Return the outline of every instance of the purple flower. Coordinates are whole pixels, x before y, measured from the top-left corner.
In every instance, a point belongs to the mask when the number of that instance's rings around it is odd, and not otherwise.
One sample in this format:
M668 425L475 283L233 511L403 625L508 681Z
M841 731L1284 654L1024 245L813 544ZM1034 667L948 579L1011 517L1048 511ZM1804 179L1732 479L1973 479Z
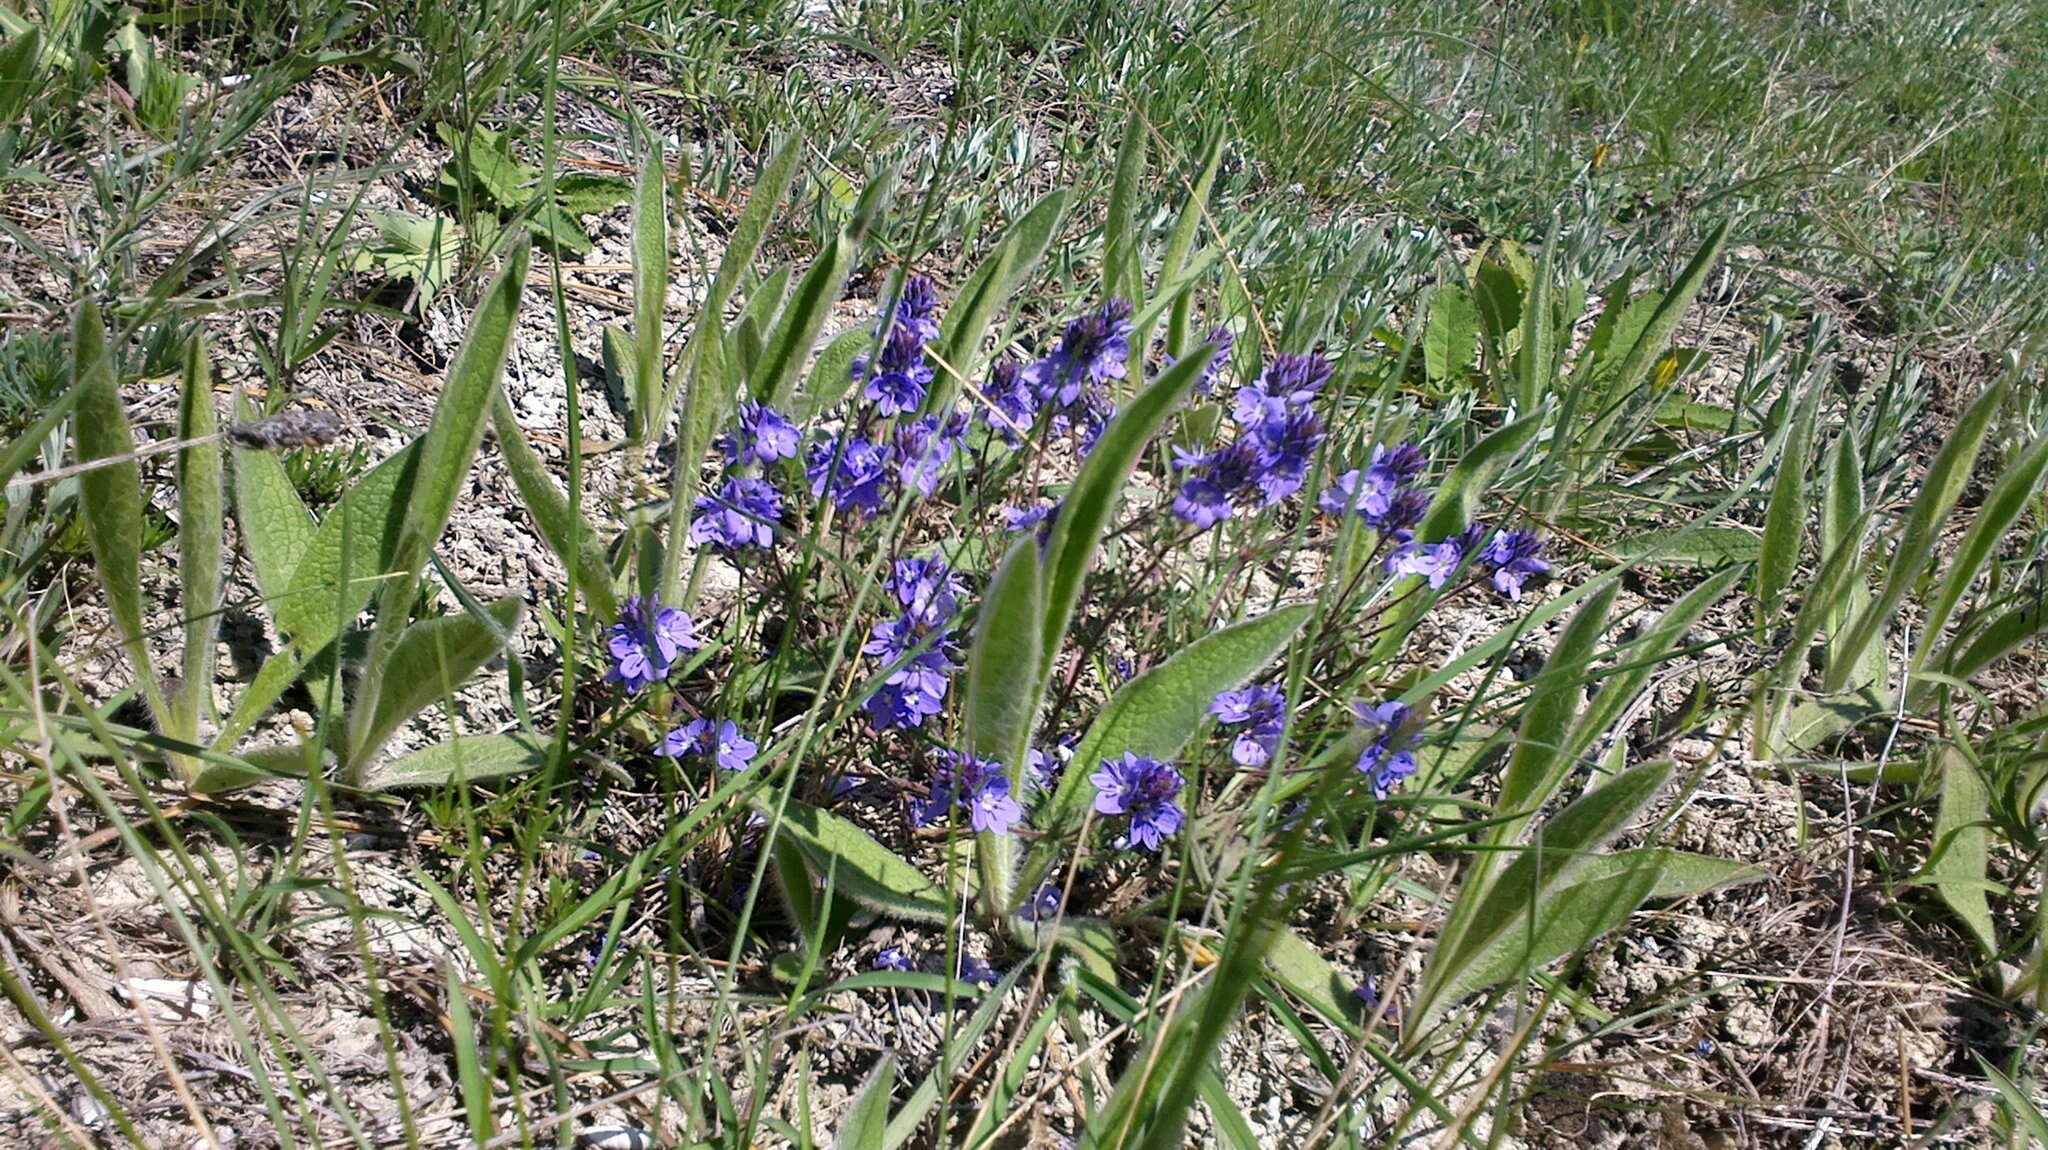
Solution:
M1319 507L1332 514L1341 515L1348 510L1357 513L1372 529L1389 533L1411 528L1420 522L1429 507L1429 495L1417 488L1402 486L1400 481L1392 478L1392 473L1381 468L1377 461L1365 473L1355 469L1342 473L1319 500Z
M1321 421L1312 410L1293 411L1280 419L1266 424L1257 430L1259 470L1256 481L1268 506L1287 498L1300 489L1312 454L1326 436Z
M876 956L873 962L873 968L877 970L904 972L914 972L917 965L902 948L892 946L882 949Z
M900 483L928 497L936 490L942 468L952 455L961 437L954 429L952 419L943 423L936 413L897 428L892 443L893 453Z
M1285 698L1282 692L1272 686L1251 686L1241 690L1221 692L1212 703L1210 711L1223 725L1246 727L1234 737L1232 760L1244 766L1260 766L1266 764L1277 747L1284 728Z
M888 372L877 376L866 385L863 393L885 417L915 412L924 401L928 380L921 380L909 372Z
M823 497L828 494L836 505L860 510L864 517L871 517L879 511L889 492L888 453L862 437L849 435L812 443L806 474L814 496Z
M722 438L718 446L735 464L758 463L764 466L771 465L778 460L796 458L801 435L796 426L767 406L748 399L741 407L735 430Z
M735 772L748 769L758 749L757 743L745 737L735 723L729 720L714 721L707 718L699 718L670 731L663 742L659 752L666 757L681 757L687 755L711 755L721 769Z
M1058 918L1063 909L1062 888L1056 884L1048 883L1041 886L1025 903L1021 909L1024 916L1033 921L1042 921Z
M1157 851L1165 836L1178 831L1184 818L1174 800L1183 785L1183 777L1169 764L1127 752L1118 760L1102 759L1101 768L1089 777L1097 791L1092 807L1097 813L1130 816L1129 832L1117 840L1118 847L1135 846Z
M1441 588L1458 569L1463 559L1463 549L1456 538L1426 545L1409 538L1401 538L1407 531L1396 532L1397 545L1385 560L1385 568L1391 574L1413 575L1425 578L1432 589Z
M1551 566L1538 556L1546 544L1544 539L1532 533L1516 531L1497 531L1479 554L1479 560L1494 567L1492 582L1496 589L1513 601L1519 601L1525 582L1530 576L1547 573Z
M1361 752L1356 764L1358 771L1369 779L1376 798L1383 800L1400 782L1415 773L1417 765L1411 750L1418 738L1410 708L1396 699L1374 705L1356 703L1352 706L1373 741Z
M959 957L958 970L958 977L962 981L982 986L994 986L1000 979L994 969L983 959L963 952Z
M1208 478L1196 477L1184 481L1172 504L1172 511L1176 517L1202 530L1207 530L1230 518L1235 511L1229 493Z
M1011 442L1016 442L1021 434L1028 430L1036 419L1038 404L1036 393L1022 377L1019 365L1014 360L1002 359L993 364L990 376L981 390L989 406L982 414L984 420L995 427Z
M1311 403L1332 375L1332 365L1320 356L1309 354L1280 354L1269 364L1262 378L1264 389L1268 394L1282 398L1291 406L1298 407Z
M751 546L765 548L772 546L774 525L780 522L783 509L779 492L766 480L731 476L725 480L717 494L698 497L695 505L699 513L690 526L689 536L694 542L711 544L731 550Z
M905 619L923 627L941 627L957 613L959 599L966 594L965 585L944 561L935 558L897 560L886 580L886 586L906 610Z
M927 826L940 820L957 807L966 809L972 829L978 833L1006 834L1025 817L1022 808L1011 795L1010 783L999 763L948 750L937 751L929 797L912 802L912 819L918 826Z
M1375 485L1388 489L1396 488L1412 482L1427 465L1427 458L1418 446L1411 444L1398 444L1393 446L1376 445L1368 473Z
M621 605L621 618L612 626L608 646L613 663L606 676L607 681L621 683L630 694L645 686L665 678L682 651L698 649L702 644L694 637L694 623L686 613L634 596Z
M1023 369L1022 378L1032 386L1041 403L1056 403L1065 408L1079 402L1087 391L1111 379L1125 378L1130 351L1127 339L1132 331L1130 302L1111 298L1097 309L1069 323L1056 350Z
M1247 501L1257 486L1262 468L1259 450L1249 439L1240 439L1229 446L1204 454L1192 454L1176 448L1175 468L1188 473L1173 504L1174 515L1183 520L1205 530L1230 517L1237 503Z

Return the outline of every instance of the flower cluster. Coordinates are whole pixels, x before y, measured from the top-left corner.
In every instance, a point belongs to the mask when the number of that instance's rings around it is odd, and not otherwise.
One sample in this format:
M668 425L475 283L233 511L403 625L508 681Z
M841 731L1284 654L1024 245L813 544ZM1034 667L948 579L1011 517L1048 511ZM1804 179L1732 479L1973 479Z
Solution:
M887 418L916 412L923 405L935 372L925 357L925 346L939 335L939 327L933 316L938 300L931 280L914 274L904 280L894 314L877 323L876 333L880 338L880 352L871 360L866 354L855 358L851 368L853 381L863 384L862 394Z
M607 681L622 684L628 693L637 693L642 687L665 679L682 652L696 650L702 645L694 634L694 624L689 615L677 608L660 606L657 602L634 596L622 603L620 619L611 626L608 644L612 665L606 675Z
M1116 411L1105 386L1109 381L1124 379L1128 372L1132 308L1129 301L1113 298L1068 324L1057 346L1048 354L1021 368L1007 361L997 363L983 389L990 405L989 421L1014 441L1046 413L1055 432L1079 431L1086 449Z
M1326 435L1313 403L1332 373L1330 363L1314 355L1279 355L1258 380L1237 389L1230 412L1239 432L1231 444L1202 454L1176 449L1175 468L1182 472L1181 487L1173 503L1173 513L1183 521L1205 530L1231 517L1238 507L1271 506L1292 497L1301 488L1314 452Z
M1384 561L1388 573L1421 576L1433 590L1444 586L1470 560L1490 572L1490 581L1497 592L1518 603L1528 578L1550 571L1548 562L1539 557L1546 541L1533 533L1518 531L1490 531L1483 523L1474 523L1455 536L1435 543L1422 543L1404 529L1391 534L1396 545Z
M1285 718L1285 696L1272 686L1252 686L1239 690L1221 692L1212 703L1210 711L1224 726L1243 727L1235 736L1231 751L1233 761L1243 766L1262 766L1269 762L1281 739Z
M918 826L928 826L941 820L957 807L965 811L975 832L1006 834L1024 818L1023 810L1011 793L1010 783L999 763L948 750L939 750L935 755L936 762L928 796L911 803L911 817Z
M965 587L943 562L936 559L897 560L886 585L905 610L901 616L875 626L862 651L894 669L882 686L861 705L877 730L915 728L942 709L949 688L949 674L957 668L951 657L959 652L949 629Z
M1170 764L1127 752L1118 759L1104 759L1090 778L1097 791L1092 807L1099 814L1129 816L1129 830L1115 841L1119 848L1135 846L1157 851L1165 837L1181 829L1183 814L1175 800L1185 780Z
M784 512L782 495L769 479L729 473L716 492L698 497L688 534L691 541L733 551L751 547L765 549L773 545L774 528L781 523ZM734 470L757 466L765 471L781 460L795 458L801 436L795 425L770 407L750 400L743 404L733 429L719 440L718 446Z
M1373 739L1357 759L1357 770L1369 780L1376 798L1385 799L1392 789L1416 771L1417 765L1411 751L1417 741L1417 734L1411 721L1414 717L1409 706L1398 701L1386 701L1376 705L1354 703L1353 709Z
M714 721L707 718L698 718L669 731L658 752L666 757L681 757L687 755L712 756L719 768L735 772L748 769L758 749L756 742L745 737L735 723L729 720Z
M1420 523L1429 506L1430 496L1414 482L1428 463L1422 451L1411 443L1391 446L1376 445L1370 465L1362 471L1354 468L1338 476L1333 486L1322 494L1318 506L1332 514L1356 513L1373 530L1390 533L1411 528Z

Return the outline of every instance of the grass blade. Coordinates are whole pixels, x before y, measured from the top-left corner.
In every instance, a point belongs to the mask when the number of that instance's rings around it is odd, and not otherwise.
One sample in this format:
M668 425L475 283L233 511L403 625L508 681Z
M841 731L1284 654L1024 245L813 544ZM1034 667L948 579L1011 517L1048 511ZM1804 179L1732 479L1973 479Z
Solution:
M224 452L215 434L218 422L205 343L195 337L189 344L180 401L179 438L200 441L182 451L178 463L178 558L184 628L180 692L172 707L173 725L168 733L196 743L200 720L210 717L216 656L215 646L222 592L224 505ZM180 762L189 779L199 764Z

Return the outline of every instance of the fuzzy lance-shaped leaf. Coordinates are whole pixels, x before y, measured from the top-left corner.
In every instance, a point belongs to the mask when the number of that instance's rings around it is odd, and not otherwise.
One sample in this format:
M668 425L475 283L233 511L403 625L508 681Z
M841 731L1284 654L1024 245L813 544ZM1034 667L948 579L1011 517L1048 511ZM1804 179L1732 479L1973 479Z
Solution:
M1925 668L1937 648L1946 625L1963 596L1984 569L2001 540L2039 494L2044 474L2048 474L2048 436L2043 436L2019 454L2002 473L1977 513L1949 565L1920 630L1923 637L1916 665Z
M1076 747L1074 758L1038 821L1044 834L1032 856L1019 888L1031 889L1066 846L1066 835L1081 822L1090 803L1092 787L1088 780L1099 761L1131 752L1165 761L1175 757L1199 728L1218 692L1239 688L1279 655L1313 611L1312 604L1283 608L1204 636L1150 671L1125 684L1111 698Z
M238 526L253 565L258 586L274 610L290 592L297 567L312 546L318 526L293 485L280 459L272 452L237 448L233 453L235 502ZM243 409L237 415L246 420L252 413Z
M1627 347L1609 381L1612 388L1630 388L1642 379L1668 346L1683 316L1704 285L1728 238L1730 225L1724 221L1712 231L1669 289L1658 298L1657 305L1632 343L1624 345L1617 340L1613 347Z
M1042 567L1036 540L1026 537L1015 542L990 582L977 622L969 655L965 705L965 718L968 746L973 753L1002 762L1008 771L1014 793L1020 793L1024 761L1041 701L1040 663L1042 659L1039 624L1042 614Z
M269 603L279 629L311 654L335 638L371 598L380 580L394 568L407 507L417 475L419 440L415 440L360 476L320 523L293 568L287 590ZM238 475L249 460L250 452L237 452ZM267 508L262 513L289 521L290 515Z
M1520 346L1514 363L1518 412L1529 413L1540 407L1556 376L1556 327L1552 259L1556 244L1548 242L1542 246L1541 258L1528 280L1528 297L1523 316Z
M1615 906L1605 895L1633 895L1619 916L1632 912L1656 885L1655 869L1647 866L1597 880L1600 890L1581 897L1577 904L1563 904L1549 896L1563 888L1599 847L1620 833L1655 797L1669 779L1671 764L1658 761L1627 771L1564 807L1537 830L1535 849L1522 852L1489 883L1478 863L1494 855L1478 854L1461 883L1458 899L1431 955L1418 990L1411 1033L1420 1039L1453 1004L1473 992L1527 972L1550 939L1572 935L1572 925L1586 925L1589 909L1607 913Z
M1426 375L1433 381L1442 381L1468 367L1476 350L1479 332L1479 317L1470 293L1456 284L1443 284L1431 295L1429 321L1424 333L1423 349Z
M794 180L798 162L804 151L801 140L792 138L782 142L758 174L753 191L727 239L727 245L705 298L701 303L688 341L666 389L658 416L651 424L660 425L679 398L685 403L685 427L690 427L689 408L696 400L687 394L699 365L697 361L712 345L722 343L726 308L759 251L767 229ZM688 457L692 475L701 450Z
M420 786L437 787L454 782L475 783L529 772L543 767L549 758L549 740L543 736L518 733L460 737L415 751L380 764L366 773L362 786L378 791Z
M41 64L42 36L40 28L31 25L26 31L10 35L0 50L0 125L13 125L21 118L40 84L43 71Z
M943 322L933 349L938 359L966 378L973 379L978 371L978 353L991 320L1035 271L1063 221L1073 195L1069 188L1048 193L1012 223L996 250L969 275Z
M867 1077L853 1102L842 1115L834 1140L834 1150L870 1150L883 1144L887 1136L888 1120L888 1106L895 1081L895 1059L893 1054L885 1051Z
M527 604L521 599L509 596L489 606L487 621L467 615L452 615L416 622L405 630L384 669L386 682L376 701L377 712L368 727L358 754L372 757L397 728L434 703L447 700L481 667L498 653L523 620Z
M1189 267L1189 255L1204 224L1213 224L1208 211L1208 204L1224 157L1226 134L1212 129L1205 144L1199 172L1178 212L1158 266L1158 281L1163 284L1182 278ZM1190 330L1193 308L1193 293L1183 293L1174 300L1166 336L1167 353L1176 356L1191 343ZM1134 331L1134 336L1142 335L1141 343L1150 344L1150 328L1142 332Z
M225 512L223 450L215 435L218 421L204 342L195 337L188 345L180 399L179 438L200 441L180 452L178 463L178 561L184 628L180 694L173 702L174 736L196 742L199 723L211 709L216 658L215 644L222 593L222 561ZM188 778L199 766L195 760L184 763Z
M1648 536L1638 547L1638 558L1646 564L1716 569L1731 565L1755 562L1760 553L1762 541L1755 531L1738 527L1693 527Z
M1997 933L1986 898L1990 841L1988 821L1990 793L1976 765L1961 749L1951 746L1940 751L1941 791L1930 856L1922 880L1930 883L1971 934L1988 960L1998 953Z
M850 231L842 231L816 258L781 311L767 337L762 357L751 373L750 391L756 400L785 411L800 374L859 254L861 239Z
M122 403L100 313L93 301L79 303L73 322L73 387L78 394L73 429L76 462L81 464L110 459L122 460L87 470L77 476L80 506L95 567L127 659L159 724L171 719L145 640L140 564L144 524L144 505L132 431Z
M1138 201L1143 192L1148 127L1140 108L1134 103L1126 119L1107 208L1102 259L1103 289L1106 297L1121 297L1137 307L1143 304L1143 274L1139 252ZM1143 345L1134 341L1131 354L1135 357L1143 355Z
M1988 389L1962 413L1952 434L1946 439L1930 465L1920 491L1909 508L1882 585L1882 590L1853 622L1838 654L1827 668L1823 684L1828 692L1843 691L1850 683L1858 661L1866 651L1882 641L1885 625L1896 613L1932 556L1933 545L1941 526L1965 488L1985 434L2010 388L2004 381Z
M1264 957L1266 967L1274 981L1312 1008L1326 1021L1354 1038L1364 1033L1359 1020L1366 1013L1351 981L1297 934L1290 930L1279 931Z
M506 465L543 540L567 566L573 549L576 556L577 589L599 618L616 618L618 609L610 570L597 531L569 501L521 429L509 399L501 388L493 400L493 429Z
M668 413L658 410L663 384L663 325L670 276L665 155L661 138L648 133L649 150L634 190L631 243L633 320L630 389L635 422L634 437L642 443L658 435Z
M1957 651L1945 654L1939 664L1945 674L1956 680L1967 680L2048 629L2048 604L2033 598L1998 616L1980 630L1971 633Z
M389 577L378 590L376 620L348 723L342 759L345 771L358 773L367 759L367 736L379 713L378 700L386 667L401 638L422 571L434 545L445 530L479 448L493 398L499 389L529 263L529 248L523 243L515 248L477 306L464 339L449 368L431 422L419 445L420 453Z
M813 363L794 401L795 414L804 419L812 418L837 404L852 387L852 362L872 344L872 337L866 330L854 329L843 333L828 344Z
M280 779L306 777L318 768L321 757L317 749L297 742L282 745L256 748L241 752L236 763L210 758L187 785L194 794L218 794L253 784Z
M1822 387L1809 385L1794 414L1792 427L1779 458L1760 545L1753 595L1756 609L1756 633L1761 641L1778 623L1782 599L1802 557L1803 526L1808 516L1808 476Z
M1045 555L1047 588L1041 648L1047 667L1057 655L1103 533L1120 500L1124 486L1147 442L1181 401L1214 356L1215 346L1207 343L1166 370L1110 421L1076 476L1049 537Z
M1484 499L1492 482L1541 431L1544 423L1543 412L1534 412L1491 433L1462 458L1445 478L1418 532L1418 537L1427 540L1445 539L1458 533L1473 520L1480 500Z
M1644 903L1677 900L1732 886L1747 884L1767 877L1768 872L1754 864L1665 848L1646 847L1597 855L1577 861L1573 882L1588 882L1625 871L1653 870L1655 878L1640 901Z
M818 875L831 874L837 891L883 913L908 920L946 923L953 917L954 902L916 868L887 849L858 826L828 812L792 800L784 806L775 833L792 837Z
M1620 653L1623 663L1602 680L1597 691L1575 724L1562 749L1562 758L1577 759L1616 723L1646 685L1650 677L1703 614L1725 595L1742 569L1730 567L1706 578L1659 616L1641 637Z
M1566 740L1582 697L1587 671L1606 626L1607 617L1619 587L1619 581L1610 579L1581 607L1563 631L1530 688L1517 729L1516 748L1504 772L1496 808L1505 818L1488 832L1487 841L1498 845L1513 842L1538 808L1555 792L1572 765Z

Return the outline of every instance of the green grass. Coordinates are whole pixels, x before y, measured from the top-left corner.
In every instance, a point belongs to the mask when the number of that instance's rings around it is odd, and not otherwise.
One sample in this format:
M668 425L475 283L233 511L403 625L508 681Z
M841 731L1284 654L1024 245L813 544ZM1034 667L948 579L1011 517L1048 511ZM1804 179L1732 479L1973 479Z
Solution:
M190 7L40 0L0 14L0 312L0 855L28 916L1 920L2 1123L73 1146L236 1136L278 1146L567 1146L595 1126L634 1127L664 1146L980 1145L1053 1131L1090 1146L1491 1144L1551 1120L1565 1066L1696 1052L1745 983L1835 984L1768 938L1617 998L1609 984L1695 904L1725 925L1752 894L1815 954L1836 929L1786 906L1859 886L1841 921L1912 954L1864 982L1939 977L1986 1022L1897 1108L1897 1067L1832 1035L1672 1080L1655 1102L1754 1145L1784 1145L1751 1120L1868 1114L1844 1136L2020 1146L2038 1125L2038 1022L2006 997L2043 989L2042 696L2043 231L2048 231L2048 23L2039 4L1090 2L520 0L362 9L323 1ZM1228 433L1227 401L1137 402L1148 343L1120 392L1134 482L1083 470L1047 427L1020 448L977 430L931 500L892 499L872 521L810 501L770 555L727 572L678 540L713 475L698 464L748 386L816 415L906 270L935 278L948 311L994 281L1009 290L951 344L976 362L1041 355L1111 287L1166 302L1144 329L1182 358L1219 322L1237 333L1226 389L1288 353L1321 353L1336 369L1316 408L1330 432L1294 502L1196 533L1171 517L1172 453ZM1188 821L1158 856L1114 849L1081 783L1041 800L1024 841L903 821L949 743L997 756L1023 798L1014 698L1045 699L1036 734L1181 753ZM1383 541L1312 511L1329 480L1400 440L1430 455L1431 541L1478 519L1544 531L1557 570L1520 604L1382 578ZM859 705L896 668L863 650L893 559L938 553L970 577L948 710L921 734L875 735ZM344 412L397 437L285 457L220 446L199 403L239 420L399 367L430 390ZM611 603L653 591L702 610L669 684L629 696L603 680ZM1736 783L1789 800L1798 830L1765 883L1682 901L1753 873L1659 847L1729 854L1695 832ZM1214 729L1170 717L1250 674L1285 691L1291 713L1279 770L1241 770ZM1350 768L1367 742L1347 704L1401 698L1431 710L1416 778L1379 801ZM211 676L214 624L265 618L293 636L216 708L156 675ZM1286 1049L1314 1094L1280 1130L1218 1070L1216 1049ZM106 1026L76 976L182 980L229 1009L207 1022L127 1010ZM761 752L742 775L651 753L668 729L700 715L737 721ZM1068 498L1044 563L995 590L1001 507ZM1074 889L1085 912L1056 927L1007 915L1016 868ZM1287 603L1299 629L1229 656L1230 625ZM265 731L311 748L259 752L213 733L277 705ZM1840 1091L1770 1075L1802 1059L1847 1059ZM812 369L813 335L844 296L852 333ZM1000 960L994 992L949 977L965 952ZM509 506L507 536L462 536L471 507ZM96 872L117 872L150 912L111 910ZM918 972L868 970L885 944L925 955ZM505 587L475 551L537 557ZM225 773L305 775L201 798ZM416 473L370 466L422 431ZM1005 238L1054 192L1038 242ZM206 442L129 461L137 440ZM1367 975L1391 1009L1377 1014L1350 992ZM537 393L560 421L520 426Z

